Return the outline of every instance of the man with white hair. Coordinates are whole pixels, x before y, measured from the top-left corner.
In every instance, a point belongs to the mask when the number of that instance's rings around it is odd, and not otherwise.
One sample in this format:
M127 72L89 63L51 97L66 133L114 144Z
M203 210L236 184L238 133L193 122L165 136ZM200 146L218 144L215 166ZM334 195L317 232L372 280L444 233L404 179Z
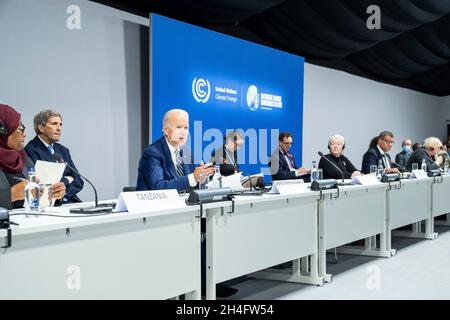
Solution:
M169 189L177 189L179 192L184 191L190 187L195 187L200 180L206 178L214 173L214 167L205 165L201 165L194 169L192 157L188 155L189 151L183 148L187 139L189 131L189 116L186 111L179 109L173 109L166 112L163 118L163 137L147 147L145 149L139 163L137 186L138 191L148 190ZM239 290L217 283L216 290L217 297L226 297L236 293ZM205 259L206 245L205 241L202 241L201 257L203 266L206 265ZM206 284L206 269L202 267L202 284ZM202 217L202 233L205 229L205 219Z
M139 163L137 183L137 191L168 189L175 189L180 192L184 191L190 187L195 187L199 181L214 173L214 168L210 166L201 165L195 168L192 159L188 151L183 148L186 142L189 131L189 116L186 111L179 109L174 109L167 111L163 118L163 137L145 148Z
M417 162L419 169L424 159L427 166L427 170L434 170L439 168L443 161L443 159L440 155L435 161L434 159L435 155L439 152L440 148L442 145L441 141L435 137L430 137L425 139L424 143L422 148L418 148L416 151L415 150L409 158L407 165L407 170L410 171L412 170L412 164Z

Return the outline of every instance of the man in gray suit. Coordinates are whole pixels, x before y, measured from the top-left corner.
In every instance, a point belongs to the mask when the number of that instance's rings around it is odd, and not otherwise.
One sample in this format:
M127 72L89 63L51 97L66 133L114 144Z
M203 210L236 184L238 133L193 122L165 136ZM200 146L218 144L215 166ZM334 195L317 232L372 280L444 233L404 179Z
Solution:
M412 141L409 139L404 139L402 142L402 151L396 155L395 160L395 162L399 165L402 172L406 171L406 166L410 156L412 153Z

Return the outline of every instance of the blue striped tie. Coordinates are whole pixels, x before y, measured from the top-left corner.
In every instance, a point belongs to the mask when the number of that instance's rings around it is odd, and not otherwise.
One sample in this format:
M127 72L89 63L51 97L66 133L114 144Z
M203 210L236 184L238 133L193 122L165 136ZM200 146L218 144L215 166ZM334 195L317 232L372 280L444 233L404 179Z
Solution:
M180 177L184 176L184 172L183 163L180 154L179 150L175 151L176 155L176 169L178 177Z

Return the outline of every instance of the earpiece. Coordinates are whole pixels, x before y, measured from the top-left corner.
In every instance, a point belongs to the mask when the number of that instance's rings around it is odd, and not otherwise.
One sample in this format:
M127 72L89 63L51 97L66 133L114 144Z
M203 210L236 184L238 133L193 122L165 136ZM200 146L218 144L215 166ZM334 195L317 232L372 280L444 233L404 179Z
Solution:
M8 129L0 119L0 135L3 135L7 136L8 134Z

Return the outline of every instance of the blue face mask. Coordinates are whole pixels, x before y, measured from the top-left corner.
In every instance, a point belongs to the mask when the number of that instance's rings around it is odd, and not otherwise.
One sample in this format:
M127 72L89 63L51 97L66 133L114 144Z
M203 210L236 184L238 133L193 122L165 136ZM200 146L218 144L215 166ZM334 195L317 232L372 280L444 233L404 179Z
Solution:
M407 145L403 146L402 147L402 148L405 153L409 153L411 150L411 146L405 146Z

